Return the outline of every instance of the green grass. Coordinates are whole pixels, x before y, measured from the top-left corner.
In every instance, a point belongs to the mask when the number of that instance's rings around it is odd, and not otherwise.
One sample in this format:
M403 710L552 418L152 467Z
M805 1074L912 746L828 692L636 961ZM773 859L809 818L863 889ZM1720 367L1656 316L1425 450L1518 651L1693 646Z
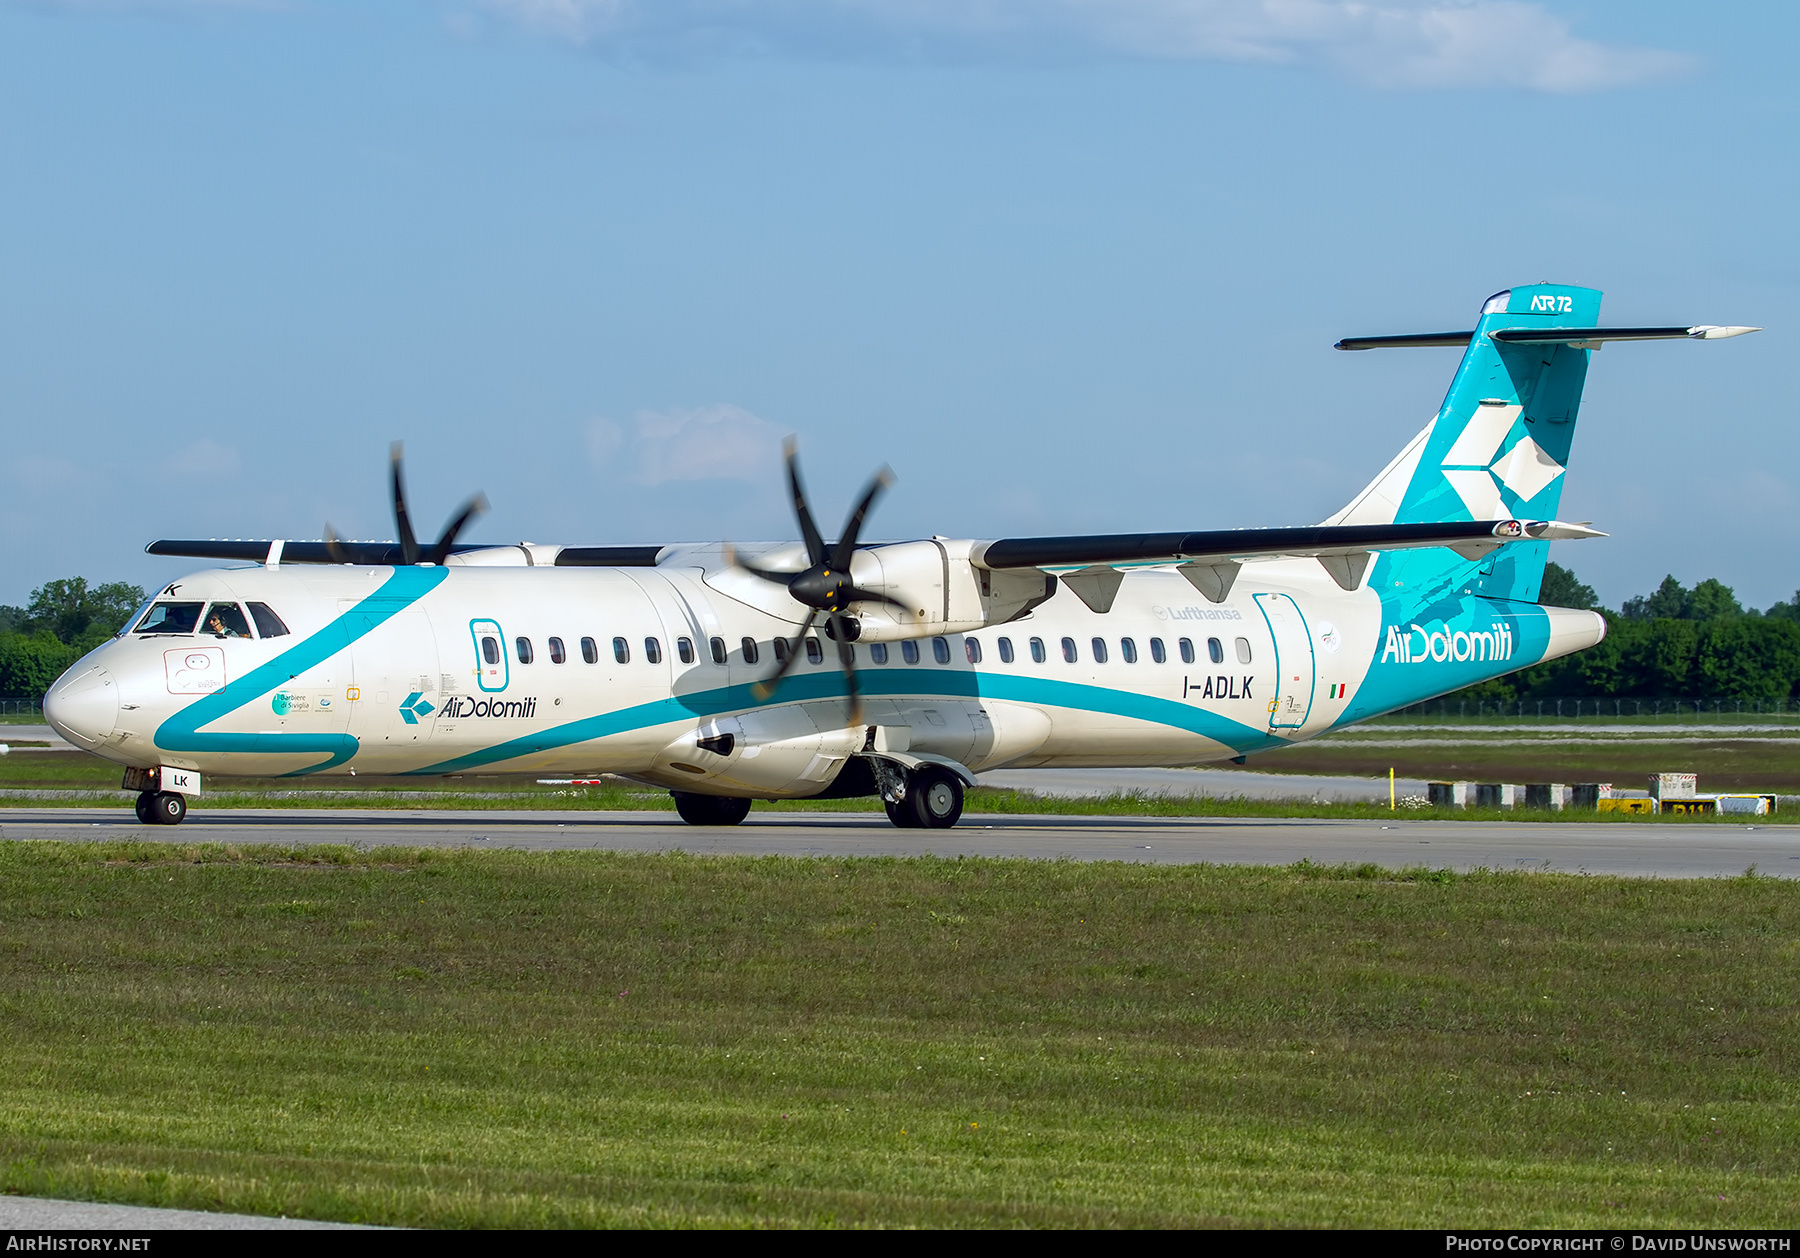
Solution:
M1602 742L1581 742L1533 738L1529 731L1519 731L1521 741L1501 742L1474 728L1465 739L1453 731L1445 732L1442 746L1363 746L1354 734L1251 756L1246 767L1267 772L1337 775L1384 776L1391 767L1400 777L1509 782L1611 782L1623 788L1643 790L1651 774L1674 771L1699 773L1701 790L1800 793L1800 758L1791 740L1721 738L1697 735L1684 743L1636 742L1628 737ZM1385 728L1379 732L1405 738L1409 731Z
M721 859L663 856L0 843L0 1187L11 1192L420 1225L1040 1225L1795 1226L1800 1223L1800 897L1774 879L1668 882L1561 876L982 861Z

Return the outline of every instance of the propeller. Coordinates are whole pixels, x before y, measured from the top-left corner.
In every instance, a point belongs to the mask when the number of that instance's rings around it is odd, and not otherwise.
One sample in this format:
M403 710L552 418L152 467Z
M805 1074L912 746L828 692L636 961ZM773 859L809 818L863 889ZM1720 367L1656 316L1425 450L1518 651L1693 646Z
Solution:
M846 677L849 702L848 725L860 724L862 707L852 644L860 634L860 624L845 612L856 602L880 602L907 610L898 599L854 586L850 570L860 531L876 499L894 480L892 471L884 466L875 474L846 521L842 535L835 545L827 546L813 520L800 477L795 439L790 436L783 444L790 493L810 565L798 574L772 572L729 558L738 567L756 577L784 587L790 596L810 610L773 674L755 686L757 699L768 700L795 664L806 637L822 614L828 634L837 644L840 665Z
M390 446L391 497L402 564L410 566L423 562L440 565L448 558L457 538L470 521L488 509L489 505L484 495L478 492L467 500L447 524L435 543L427 550L421 550L410 523L403 483L403 443L395 441ZM337 563L352 562L333 529L327 522L324 540L328 555Z

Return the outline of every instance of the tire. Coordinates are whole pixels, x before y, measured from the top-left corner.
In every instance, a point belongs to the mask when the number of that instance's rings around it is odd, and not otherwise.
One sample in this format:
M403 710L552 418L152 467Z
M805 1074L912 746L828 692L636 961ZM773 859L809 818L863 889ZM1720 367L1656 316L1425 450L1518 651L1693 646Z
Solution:
M151 796L150 810L153 824L168 825L179 825L184 820L188 810L185 798L181 793L161 792Z
M961 779L947 770L937 766L927 765L917 770L909 787L905 804L910 806L917 828L947 829L955 826L961 815L964 803L964 788Z
M913 809L910 791L908 797L900 802L883 802L888 817L895 826L901 828L918 828L919 823Z
M154 793L148 792L140 792L134 802L134 809L136 817L140 824L148 825L156 823L153 809Z
M677 812L684 821L690 825L721 826L737 825L745 819L750 811L751 801L747 798L701 795L678 791L671 791Z

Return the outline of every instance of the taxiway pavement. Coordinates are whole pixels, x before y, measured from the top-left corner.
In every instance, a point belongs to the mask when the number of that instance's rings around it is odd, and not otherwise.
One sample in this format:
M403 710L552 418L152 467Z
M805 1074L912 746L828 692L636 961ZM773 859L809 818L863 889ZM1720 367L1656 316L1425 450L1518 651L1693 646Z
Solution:
M1272 865L1308 860L1327 865L1373 863L1387 868L1518 869L1668 878L1737 876L1753 865L1759 874L1800 878L1800 826L1602 822L1510 822L1237 818L1141 818L1007 815L971 816L949 831L899 831L880 814L809 814L756 812L740 827L690 827L670 813L377 810L197 810L179 827L142 826L123 809L0 809L0 840L142 840L173 843L290 844L348 843L361 848L400 846L673 852L713 855L854 856L941 856Z

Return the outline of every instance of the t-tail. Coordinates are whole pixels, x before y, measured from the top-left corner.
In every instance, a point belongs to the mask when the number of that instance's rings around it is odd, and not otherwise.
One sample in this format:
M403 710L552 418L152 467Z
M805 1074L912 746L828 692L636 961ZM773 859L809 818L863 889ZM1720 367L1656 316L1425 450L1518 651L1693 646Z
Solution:
M1598 326L1601 291L1568 285L1538 284L1499 292L1485 302L1473 330L1345 339L1338 349L1462 346L1462 359L1436 416L1357 497L1325 523L1333 525L1435 523L1511 519L1526 522L1526 535L1545 540L1518 542L1482 553L1480 548L1389 551L1372 566L1368 583L1382 598L1387 633L1377 648L1371 698L1381 707L1409 702L1580 649L1604 637L1604 622L1592 614L1536 608L1552 538L1589 532L1560 525L1539 531L1532 523L1556 520L1590 358L1607 341L1724 338L1758 329L1709 325L1607 328ZM1413 672L1421 662L1450 666L1427 679ZM1406 679L1377 680L1384 664L1400 668Z

